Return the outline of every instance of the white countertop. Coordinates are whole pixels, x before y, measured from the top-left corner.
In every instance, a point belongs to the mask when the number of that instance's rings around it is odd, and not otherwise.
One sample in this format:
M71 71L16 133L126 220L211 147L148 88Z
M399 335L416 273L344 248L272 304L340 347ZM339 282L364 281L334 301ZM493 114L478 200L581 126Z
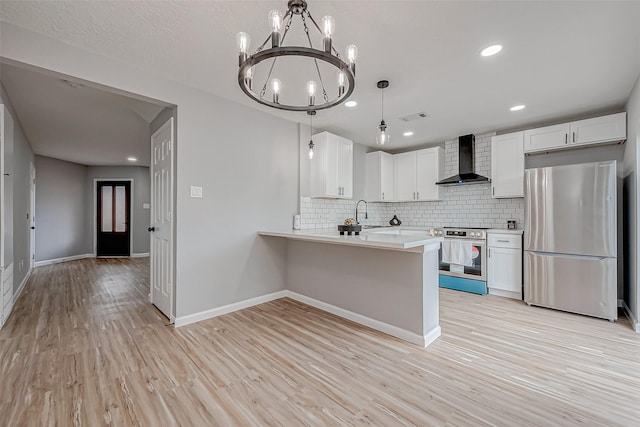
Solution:
M336 228L325 229L292 230L276 231L261 231L257 234L264 236L281 237L291 239L333 244L367 247L384 249L401 250L406 250L415 248L424 247L425 251L438 249L443 238L429 236L428 231L422 230L416 230L394 228L369 229L365 230L359 235L340 235Z
M509 234L522 235L524 230L522 229L489 229L488 228L487 233L492 233Z

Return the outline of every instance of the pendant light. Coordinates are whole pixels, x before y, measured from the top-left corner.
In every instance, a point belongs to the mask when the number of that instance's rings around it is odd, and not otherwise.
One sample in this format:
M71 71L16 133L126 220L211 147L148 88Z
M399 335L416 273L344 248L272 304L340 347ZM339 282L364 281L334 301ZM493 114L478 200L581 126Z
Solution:
M389 134L387 131L387 125L384 119L384 89L389 86L389 81L385 80L377 81L377 86L381 91L381 121L377 131L376 140L376 145L384 145L389 143Z
M310 117L310 141L308 145L309 149L309 159L312 160L314 156L314 151L315 145L312 139L313 135L313 118L316 114L316 111L311 110L313 111L308 111L307 113Z

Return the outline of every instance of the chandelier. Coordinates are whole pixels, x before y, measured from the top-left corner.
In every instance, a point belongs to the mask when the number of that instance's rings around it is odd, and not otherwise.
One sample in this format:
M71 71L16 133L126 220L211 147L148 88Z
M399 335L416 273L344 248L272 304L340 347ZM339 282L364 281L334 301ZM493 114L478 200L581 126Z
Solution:
M357 47L353 45L346 46L346 62L342 59L339 53L333 46L333 35L336 21L330 16L323 17L319 26L308 10L306 0L288 0L288 9L284 15L278 10L273 10L267 15L272 32L253 54L249 54L250 36L243 32L238 33L236 39L239 52L239 61L238 82L243 92L258 103L274 108L292 111L313 111L331 108L347 100L355 88L355 69L357 53ZM292 91L291 87L287 87L289 96L284 97L285 87L277 76L278 69L274 71L278 57L292 57L303 58L311 62L305 71L310 71L313 78ZM308 46L283 45L293 21L294 16L300 17ZM322 49L314 48L309 27L316 29L322 38ZM299 79L305 68L298 63L287 69L287 73ZM330 83L327 77L327 68L333 68L336 80ZM261 76L257 71L257 65L271 59L270 64L263 64ZM258 80L262 86L255 85Z

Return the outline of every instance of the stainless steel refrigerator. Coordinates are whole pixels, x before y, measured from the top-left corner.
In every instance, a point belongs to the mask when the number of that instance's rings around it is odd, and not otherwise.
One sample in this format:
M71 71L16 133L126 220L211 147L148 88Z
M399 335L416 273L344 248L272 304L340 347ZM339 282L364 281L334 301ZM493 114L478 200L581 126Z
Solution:
M614 321L617 317L617 237L616 202L616 161L601 162L532 169L526 170L525 179L524 299L527 304L552 308L607 319Z

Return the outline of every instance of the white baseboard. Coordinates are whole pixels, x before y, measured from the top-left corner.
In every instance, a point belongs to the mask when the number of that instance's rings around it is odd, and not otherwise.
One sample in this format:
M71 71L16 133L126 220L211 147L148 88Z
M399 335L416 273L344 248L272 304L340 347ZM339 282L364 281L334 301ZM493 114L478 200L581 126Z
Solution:
M517 292L509 291L493 288L488 288L488 292L491 296L492 295L509 298L518 300L522 300L522 294L521 292Z
M30 269L25 276L18 289L18 290L14 293L13 300L14 305L16 301L17 301L24 289L33 269Z
M96 257L95 256L94 254L81 254L83 255L78 255L60 258L54 259L49 260L37 261L34 263L34 267L38 267L46 265L54 264L64 262L77 260Z
M204 311L185 316L177 317L174 323L175 327L181 327L193 323L209 319L243 309L268 302L288 296L285 291L280 291L253 298Z
M635 317L633 313L625 302L623 300L623 306L625 313L631 324L635 332L640 333L640 322Z
M175 318L174 323L174 327L180 327L201 321L213 318L257 305L287 297L338 316L347 319L420 346L425 347L429 345L437 339L441 334L441 330L440 326L435 327L423 336L415 333L368 317L288 290L284 290L265 295L230 304L220 307L185 316Z
M425 347L433 342L441 333L440 327L438 326L423 336L386 323L368 317L324 302L316 299L312 298L287 290L287 296L292 299L355 322L404 340Z
M437 326L424 336L424 342L423 347L427 347L428 346L432 343L439 337L441 336L441 327Z
M133 253L129 256L132 258L138 258L149 257L150 255L150 253L146 252L148 253Z

